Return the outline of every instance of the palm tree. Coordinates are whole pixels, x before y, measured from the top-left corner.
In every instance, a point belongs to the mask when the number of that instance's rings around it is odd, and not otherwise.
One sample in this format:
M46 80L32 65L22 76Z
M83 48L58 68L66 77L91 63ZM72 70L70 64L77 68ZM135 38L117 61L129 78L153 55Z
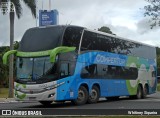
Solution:
M30 9L32 14L35 19L36 17L36 0L4 0L0 0L0 5L4 2L10 2L13 4L10 4L10 8L14 8L15 10L15 12L13 12L9 12L10 20L10 50L13 50L14 49L13 45L14 39L14 22L15 14L16 12L16 14L19 20L21 18L22 14L22 10L21 1L23 1L28 8ZM9 93L8 97L10 98L13 97L13 57L14 59L13 55L10 56L9 73ZM3 12L1 13L6 14L7 14L7 10L6 12L4 8L1 8Z

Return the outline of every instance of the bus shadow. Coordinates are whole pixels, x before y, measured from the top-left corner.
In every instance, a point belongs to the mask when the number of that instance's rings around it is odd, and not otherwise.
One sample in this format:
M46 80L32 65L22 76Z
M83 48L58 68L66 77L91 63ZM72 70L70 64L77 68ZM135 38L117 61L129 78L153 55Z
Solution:
M55 102L51 103L53 104L47 105L42 105L40 102L37 106L37 104L33 106L32 106L27 107L29 106L25 107L27 106L23 107L20 108L24 108L56 108L54 109L59 108L68 108L68 107L72 108L76 108L79 106L74 105L72 102L68 101L63 103ZM106 103L115 102L123 101L128 100L126 101L131 100L139 100L135 98L125 97L123 97L115 100L110 100L104 99L97 102L96 104ZM147 97L144 99L148 99L151 97ZM84 105L88 105L90 104L86 104Z
M42 105L40 102L37 106L37 104L33 106L29 106L29 108L62 108L76 106L74 104L70 102L60 103L53 102L52 104L48 105ZM24 108L28 108L28 106L26 107L21 107Z
M98 101L98 103L109 102L114 102L118 101L116 102L121 101L125 101L128 100L126 101L131 100L138 100L136 101L141 100L143 100L152 98L156 98L157 97L153 97L147 96L146 98L142 99L138 99L133 97L125 96L123 97L119 97L121 98L114 100L116 99L111 100L107 100L106 98L106 100L102 100Z

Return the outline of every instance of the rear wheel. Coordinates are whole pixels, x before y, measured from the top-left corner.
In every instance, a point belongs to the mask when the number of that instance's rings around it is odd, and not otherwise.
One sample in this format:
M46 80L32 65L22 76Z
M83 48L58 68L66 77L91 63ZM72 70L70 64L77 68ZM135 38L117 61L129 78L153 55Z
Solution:
M143 94L143 92L141 86L139 85L137 89L136 99L137 97L137 99L141 99Z
M86 103L88 98L88 93L87 89L83 86L81 86L78 91L78 95L77 99L73 100L74 104L78 105L82 105Z
M91 94L88 99L88 103L91 103L89 104L94 103L95 103L99 100L100 94L99 88L97 86L93 86L91 92Z
M148 93L148 88L146 84L143 89L143 94L142 98L146 98L146 97Z
M40 103L46 106L51 104L53 101L39 101Z

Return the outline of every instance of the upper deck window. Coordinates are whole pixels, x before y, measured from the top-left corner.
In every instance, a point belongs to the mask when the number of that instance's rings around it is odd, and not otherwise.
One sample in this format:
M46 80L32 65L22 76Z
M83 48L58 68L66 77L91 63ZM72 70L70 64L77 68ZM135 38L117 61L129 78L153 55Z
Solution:
M131 41L126 40L115 37L113 37L106 35L89 31L85 30L83 35L81 47L81 51L86 51L91 50L102 51L114 53L118 54L122 54L132 56L140 57L150 59L155 59L156 57L156 51L154 47L152 47L138 43Z
M59 26L51 26L53 27L39 28L32 28L26 31L20 43L20 47L19 50L25 52L33 52L49 50L53 49L59 46L60 46L62 36L64 28L65 27Z
M72 46L76 47L77 51L78 50L81 37L83 28L79 27L67 27L64 34L63 39L63 44L61 45L66 46Z

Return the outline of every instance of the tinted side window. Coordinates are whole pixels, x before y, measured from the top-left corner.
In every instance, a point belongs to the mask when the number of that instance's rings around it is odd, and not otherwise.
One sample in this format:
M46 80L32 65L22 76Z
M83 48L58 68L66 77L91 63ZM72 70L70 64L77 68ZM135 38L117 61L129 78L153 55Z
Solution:
M133 67L125 67L115 66L113 70L112 68L114 67L112 66L111 65L111 70L113 74L113 78L117 79L120 78L124 79L128 79L132 80L137 79L138 75L138 69Z
M81 76L83 78L96 78L97 76L97 65L95 64L91 64L93 65L86 66L86 67L82 69Z
M133 67L123 67L119 66L107 65L97 64L99 65L95 64L92 64L92 65L84 67L81 72L81 77L84 78L89 78L93 79L91 78L104 79L126 79L133 80L137 79L138 75L138 69Z
M109 52L113 52L113 48L115 44L115 42L114 38L100 34L97 34L97 39L100 40L101 40L100 50L103 51Z
M98 46L100 45L100 42L97 41L97 34L89 31L85 31L83 35L83 37L81 47L81 51L92 50L98 50Z
M69 63L61 62L60 69L60 76L61 78L66 77L70 75L69 67Z
M135 54L132 53L134 49L135 49L141 46L140 44L135 43L128 41L120 39L113 37L108 36L100 34L97 34L97 38L101 40L101 50L103 51L115 53L120 54L130 55L134 56Z
M116 37L113 37L105 35L92 32L88 31L85 31L83 37L81 47L81 51L92 50L97 50L101 51L110 52L114 53L127 55L141 57L143 58L154 59L156 58L156 52L154 47L151 47L134 42L126 40L121 39ZM147 53L146 51L147 49Z
M66 46L75 46L77 50L79 47L79 45L82 32L83 28L77 27L69 27L67 28L66 28L63 39L63 44L61 45Z

